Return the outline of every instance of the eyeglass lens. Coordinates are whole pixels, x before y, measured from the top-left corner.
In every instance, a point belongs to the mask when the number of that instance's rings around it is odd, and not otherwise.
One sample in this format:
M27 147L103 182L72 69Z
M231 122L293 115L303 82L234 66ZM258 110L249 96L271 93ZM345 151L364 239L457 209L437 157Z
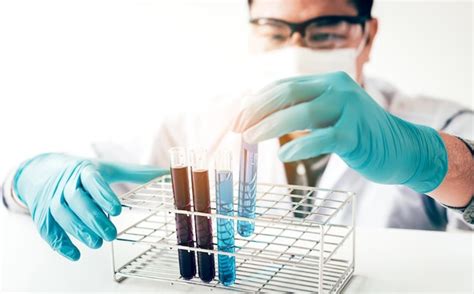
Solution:
M350 23L343 20L323 23L319 22L310 23L306 28L304 35L304 41L306 46L315 49L355 48L359 45L363 36L363 28L361 24ZM257 37L257 41L262 42L264 49L275 49L287 46L292 38L292 30L286 23L269 20L253 25L253 31Z

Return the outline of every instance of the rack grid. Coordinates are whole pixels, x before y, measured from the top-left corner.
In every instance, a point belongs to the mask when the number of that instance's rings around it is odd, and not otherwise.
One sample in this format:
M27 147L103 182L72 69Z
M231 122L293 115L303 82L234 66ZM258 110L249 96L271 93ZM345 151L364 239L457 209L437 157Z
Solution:
M233 216L217 215L215 208L214 186L211 186L211 213L203 213L175 209L171 184L169 176L163 176L120 196L122 205L134 211L139 210L145 214L119 232L116 240L112 245L114 277L118 282L131 277L204 286L209 289L246 291L255 292L265 291L339 293L350 279L354 271L354 246L355 242L354 219L355 193L310 187L289 185L278 185L261 183L257 184L257 206L255 219ZM222 218L255 222L255 233L248 237L235 236L235 253L217 251L217 240L214 236L214 250L187 247L176 244L175 214L206 216L213 219ZM196 277L190 280L180 278L177 260L177 249L235 256L236 260L237 279L233 286L223 286L217 278L209 283L202 282ZM119 266L117 248L120 244L135 247L132 257L127 257ZM343 224L337 217L343 211L350 212L351 216L348 223ZM238 183L234 183L234 195L237 195ZM307 215L305 217L295 217L295 213ZM133 252L125 249L127 253Z

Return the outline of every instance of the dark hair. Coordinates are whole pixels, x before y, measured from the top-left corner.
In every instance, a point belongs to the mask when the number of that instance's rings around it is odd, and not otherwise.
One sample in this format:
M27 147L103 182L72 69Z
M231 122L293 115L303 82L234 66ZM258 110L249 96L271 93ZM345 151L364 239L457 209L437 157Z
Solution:
M369 17L370 19L371 15L371 12L374 0L347 0L354 5L358 12L358 15L360 16ZM253 4L251 3L255 0L247 0L248 2L249 7Z

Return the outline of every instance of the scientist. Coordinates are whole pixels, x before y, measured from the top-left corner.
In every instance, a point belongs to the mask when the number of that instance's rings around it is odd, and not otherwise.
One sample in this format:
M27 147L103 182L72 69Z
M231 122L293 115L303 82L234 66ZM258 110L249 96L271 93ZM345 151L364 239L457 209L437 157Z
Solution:
M305 185L353 191L358 194L357 224L363 226L443 230L450 228L471 229L474 188L473 131L474 116L472 112L450 102L425 98L409 98L384 82L366 78L363 73L364 66L368 61L377 32L377 20L371 16L372 0L249 0L251 49L255 56L255 68L248 72L254 82L261 77L275 81L259 91L250 91L228 110L204 116L169 118L153 138L150 164L161 168L137 166L115 162L126 158L126 153L115 157L106 154L110 147L97 145L96 150L104 158L91 160L62 154L42 154L22 162L3 182L3 201L9 208L30 213L42 237L52 248L71 260L78 260L81 254L71 240L71 236L92 248L99 248L105 240L113 240L118 232L105 214L118 215L121 210L119 200L109 184L119 182L144 182L166 173L169 165L167 150L172 146L196 144L205 145L211 154L221 147L234 146L234 158L238 158L239 136L225 135L217 128L226 118L234 131L242 133L245 140L254 143L259 142L259 176L260 181ZM295 216L303 217L305 212L296 210Z

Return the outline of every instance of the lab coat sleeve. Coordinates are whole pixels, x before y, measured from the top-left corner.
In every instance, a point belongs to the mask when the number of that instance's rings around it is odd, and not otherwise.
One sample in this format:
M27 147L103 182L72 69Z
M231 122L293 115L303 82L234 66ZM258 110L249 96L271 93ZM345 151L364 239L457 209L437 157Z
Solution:
M4 181L0 190L2 201L5 207L9 210L13 212L28 214L29 212L27 208L21 201L14 192L13 187L13 180L16 170L17 169L13 170L6 176Z
M460 137L465 139L472 140L474 139L474 112L471 110L465 109L461 109L447 120L444 127L440 130L443 132Z

